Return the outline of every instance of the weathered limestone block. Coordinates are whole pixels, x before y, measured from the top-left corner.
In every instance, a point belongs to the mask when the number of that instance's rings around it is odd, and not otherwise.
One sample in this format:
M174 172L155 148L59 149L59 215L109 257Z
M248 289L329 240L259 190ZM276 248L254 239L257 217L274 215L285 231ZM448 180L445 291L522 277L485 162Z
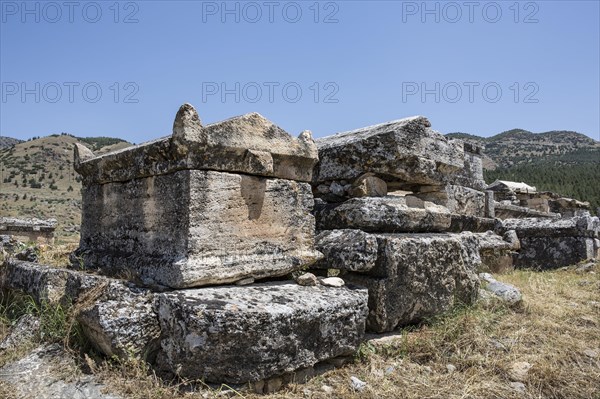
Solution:
M534 210L545 213L549 213L550 211L548 199L542 198L527 198L529 199L521 200L521 205Z
M281 276L315 262L321 256L314 248L314 218L311 214L313 199L310 184L313 167L317 160L317 150L309 132L303 132L297 140L256 113L203 127L195 110L188 103L180 108L174 123L172 136L97 157L82 147L75 147L75 168L83 177L83 208L80 246L76 253L86 268L97 268L104 274L126 278L148 286L164 286L179 288L235 282L243 279Z
M563 217L585 216L590 213L591 207L589 202L584 202L573 199L567 198L562 198L557 198L549 199L548 204L551 212L558 213ZM600 212L598 215L600 216Z
M155 294L147 290L135 287L129 287L122 283L113 281L101 286L96 286L97 294L94 298L86 298L86 305L78 312L77 319L81 326L83 331L95 348L108 356L117 356L122 358L137 357L152 361L159 347L160 329L157 315L154 309Z
M316 249L323 253L324 258L313 265L312 268L333 269L340 269L350 271L366 272L374 267L377 259L378 245L376 237L360 230L344 229L342 230L327 230L320 233L315 237L315 243Z
M376 277L396 277L401 264L417 263L422 259L429 257L431 263L435 262L435 258L448 248L442 246L452 242L454 251L459 247L464 261L479 268L486 254L510 254L516 244L508 241L490 231L483 233L464 232L460 234L386 234L368 233L358 230L327 230L317 235L316 244L325 257L313 267L340 269L349 272L355 272ZM435 247L428 248L429 244Z
M451 225L448 231L451 232L456 232L456 233L465 231L478 232L494 231L497 229L500 222L498 219L488 218L484 218L472 216L453 214L451 220Z
M250 277L259 278L284 275L320 258L320 254L314 250L314 218L310 213L313 203L310 185L293 181L211 171L185 170L171 174L132 180L127 182L83 186L83 209L80 247L77 252L82 258L86 267L99 267L103 273L140 281L143 285L161 285L177 288L232 282Z
M527 237L563 237L567 236L578 237L587 237L594 238L600 236L600 220L598 217L584 216L579 217L556 219L555 220L549 219L532 218L520 219L506 219L502 221L502 228L504 231L511 230L515 230L520 239Z
M75 146L75 170L83 176L84 185L94 183L124 182L134 179L172 173L179 170L198 169L224 171L310 182L312 178L312 170L318 159L316 146L309 131L304 131L298 138L294 138L282 129L255 112L209 125L203 127L195 109L189 104L183 104L177 113L173 127L173 135L115 152L96 157L84 146Z
M499 202L495 202L494 205L495 217L502 219L525 218L537 218L556 219L560 217L560 214L550 213L543 212L525 207L520 206L516 205Z
M563 219L505 219L501 227L505 230L514 230L519 239L521 249L515 256L514 267L540 269L538 270L553 269L574 264L584 260L596 258L597 249L596 241L600 234L600 219L596 217L583 216Z
M236 286L214 287L159 294L158 311L164 338L162 342L161 362L168 366L172 372L186 378L201 378L209 382L242 383L258 381L308 367L326 359L353 353L363 337L365 320L367 313L367 292L361 289L335 288L320 286L301 286L294 283L274 282L242 287Z
M471 188L454 185L447 185L443 187L434 187L428 186L422 187L414 195L425 201L429 201L447 208L452 213L463 215L481 217L485 217L485 193Z
M373 197L354 198L339 204L320 204L315 207L315 215L317 223L317 229L322 230L345 229L358 229L369 232L435 232L448 230L451 224L451 213L445 208L437 206L428 206L423 209L408 207L404 198L396 196L388 196L379 198Z
M64 307L78 305L77 319L81 324L83 332L97 349L109 356L116 355L121 357L138 356L148 359L157 349L157 341L160 331L157 315L153 309L154 295L150 291L127 284L121 281L77 271L8 259L0 269L0 290L16 291L29 295L39 304L46 303L52 305L59 304Z
M584 260L594 259L595 253L594 239L583 237L524 237L520 239L522 248L515 257L514 263L516 268L528 268L540 270L554 269L578 263Z
M514 251L520 249L520 243L514 231L510 231L502 237L496 234L492 230L485 233L478 233L464 232L459 235L463 240L465 247L469 248L476 247L479 255L479 260L475 259L474 263L478 264L477 269L479 271L498 273L502 273L514 270L513 261Z
M487 186L483 177L483 168L482 153L485 147L465 142L463 143L464 153L464 167L457 172L455 174L452 180L451 180L453 184L471 188L480 191L484 191Z
M73 271L42 265L36 263L21 261L14 259L7 259L0 268L0 287L5 290L17 291L30 296L38 303L56 303L67 304L76 299L80 293L81 279ZM94 279L90 275L89 280Z
M367 320L367 329L374 332L390 331L401 325L413 324L448 310L458 301L469 304L476 300L479 284L476 272L478 258L471 253L477 253L477 247L465 248L462 238L456 234L377 234L380 256L375 267L365 274L351 273L344 275L345 280L369 288L369 316Z
M35 218L22 219L10 217L0 217L0 235L7 236L11 236L17 240L27 242L43 242L47 244L54 244L54 234L57 224L56 219L43 220Z
M369 171L387 180L404 182L408 184L443 184L455 172L464 167L464 154L462 142L450 140L430 128L430 122L422 116L418 116L394 121L337 134L317 140L320 161L315 170L314 182L322 182L345 179L350 181Z

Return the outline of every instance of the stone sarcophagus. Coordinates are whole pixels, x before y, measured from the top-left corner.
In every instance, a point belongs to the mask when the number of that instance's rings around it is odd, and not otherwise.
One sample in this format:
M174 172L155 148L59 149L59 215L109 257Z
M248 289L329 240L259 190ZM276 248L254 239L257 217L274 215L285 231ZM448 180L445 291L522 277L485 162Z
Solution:
M185 103L177 114L171 136L97 157L82 145L75 148L75 168L83 177L83 207L80 248L76 252L84 267L99 268L104 274L125 277L145 284L181 288L228 283L247 278L261 278L285 275L319 259L321 254L314 250L314 218L311 214L313 199L310 183L313 167L317 161L317 148L309 132L304 132L296 139L255 112L203 127L194 108Z

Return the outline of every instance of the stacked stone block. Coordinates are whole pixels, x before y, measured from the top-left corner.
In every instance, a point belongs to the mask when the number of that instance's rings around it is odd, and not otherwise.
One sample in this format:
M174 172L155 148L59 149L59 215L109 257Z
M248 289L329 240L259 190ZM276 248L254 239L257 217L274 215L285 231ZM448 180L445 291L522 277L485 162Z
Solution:
M323 256L314 248L315 220L311 213L314 203L310 184L313 167L317 161L317 149L309 131L295 138L258 114L250 114L203 126L194 108L185 103L177 114L171 136L97 157L82 145L75 148L75 168L83 177L83 210L80 246L74 256L78 267L97 270L103 275L129 280L144 296L144 303L128 301L131 295L124 295L122 301L103 292L102 299L82 311L79 319L86 333L99 349L108 355L130 353L151 353L157 368L172 375L218 383L239 384L251 382L260 390L269 388L268 382L333 358L352 354L362 339L367 312L367 293L365 289L346 287L300 286L287 276L318 261ZM133 351L124 348L144 331L136 331L131 315L148 314L152 321L153 343Z
M495 227L494 219L487 218L485 186L482 175L480 150L458 141L448 139L431 129L429 121L423 117L412 117L335 135L317 140L320 161L314 171L313 190L318 199L315 212L318 235L316 239L317 247L326 256L312 267L316 269L339 269L344 280L369 288L369 315L366 328L375 332L389 331L403 325L417 323L446 311L458 302L469 304L476 300L479 286L477 270L511 252L514 246L493 233L476 233L464 230L485 231L485 227ZM357 196L354 189L366 180L376 181L377 190L363 190Z

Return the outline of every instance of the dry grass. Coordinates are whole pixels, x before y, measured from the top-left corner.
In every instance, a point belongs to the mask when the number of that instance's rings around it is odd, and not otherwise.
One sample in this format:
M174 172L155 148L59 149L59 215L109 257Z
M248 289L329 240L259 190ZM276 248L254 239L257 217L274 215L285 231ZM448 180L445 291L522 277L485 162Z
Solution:
M593 273L577 273L572 269L547 272L517 271L497 277L520 288L524 297L524 304L517 309L511 309L497 303L458 309L425 325L399 331L393 337L363 343L354 363L318 376L304 384L292 384L277 393L265 396L230 390L226 387L211 389L198 382L192 390L193 384L171 383L160 380L143 362L108 360L92 355L85 357L86 368L90 370L114 392L131 399L190 399L212 397L283 398L466 398L600 398L600 357L589 357L593 350L600 355L600 266L596 265ZM529 362L532 366L524 381L526 390L523 394L511 387L510 368L514 362ZM354 391L349 384L351 375L367 382L367 387L360 392ZM448 364L457 368L454 372L447 371Z
M51 246L41 245L39 253L38 263L51 266L58 267L66 267L70 263L69 259L69 255L78 247L78 243L66 243L68 244L63 244Z

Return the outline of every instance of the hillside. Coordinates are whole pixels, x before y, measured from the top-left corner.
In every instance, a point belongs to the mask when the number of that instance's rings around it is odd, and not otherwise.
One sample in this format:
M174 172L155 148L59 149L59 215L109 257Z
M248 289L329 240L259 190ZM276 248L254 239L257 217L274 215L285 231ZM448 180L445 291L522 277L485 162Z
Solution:
M19 143L11 147L0 148L0 215L7 216L54 218L58 219L57 238L67 240L76 238L80 222L81 203L80 192L81 185L80 178L73 169L73 143L80 143L85 145L96 153L100 154L126 147L131 144L119 139L101 137L97 138L79 138L66 134L62 134L39 138Z
M486 138L464 133L451 133L446 136L485 145L484 173L486 181L490 183L496 179L522 181L535 186L540 190L553 191L569 197L589 201L594 209L600 206L600 142L582 134L570 131L553 131L541 133L534 133L520 129L514 129Z
M11 147L22 142L22 140L16 139L9 137L4 136L0 136L0 149Z

